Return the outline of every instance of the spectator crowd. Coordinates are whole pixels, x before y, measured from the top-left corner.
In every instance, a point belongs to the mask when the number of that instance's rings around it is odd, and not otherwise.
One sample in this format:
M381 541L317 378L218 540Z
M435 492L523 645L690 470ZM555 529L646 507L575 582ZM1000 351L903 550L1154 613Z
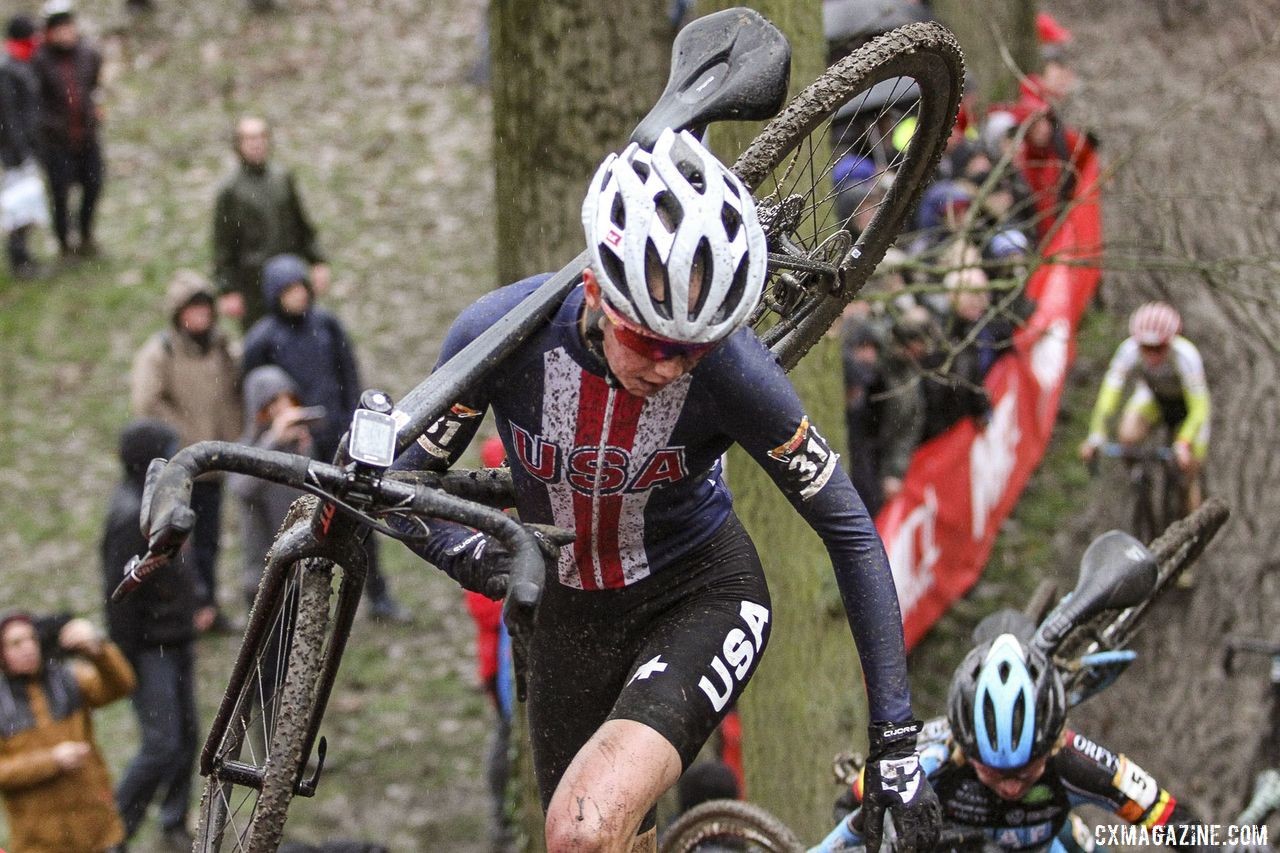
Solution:
M1068 60L1072 34L1043 11L1036 20L1044 68L1023 78L1017 101L994 105L978 115L971 95L962 103L960 117L932 182L920 201L910 230L890 249L861 298L848 306L837 328L842 347L848 452L845 460L854 483L873 515L899 493L914 450L966 417L983 426L991 411L983 380L1001 355L1012 349L1014 334L1035 309L1024 293L1027 276L1039 261L1037 249L1052 233L1056 216L1071 197L1083 161L1093 155L1093 141L1066 126L1059 116L1076 83ZM886 193L893 171L883 169L911 139L909 133L874 133L855 115L839 119L832 129L838 139L858 140L838 159L833 174L838 215L856 232ZM833 61L871 35L859 32L847 40L833 39Z

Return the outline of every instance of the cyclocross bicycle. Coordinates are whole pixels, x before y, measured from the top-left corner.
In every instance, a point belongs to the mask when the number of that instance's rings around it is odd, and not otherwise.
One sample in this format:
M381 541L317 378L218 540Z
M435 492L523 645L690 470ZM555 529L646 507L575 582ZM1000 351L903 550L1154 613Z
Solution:
M1185 486L1173 450L1167 446L1145 444L1133 446L1110 442L1099 446L1099 456L1123 460L1128 467L1131 498L1130 531L1143 542L1149 542L1170 523L1182 515L1185 502Z
M196 851L272 851L279 845L290 800L313 794L322 775L328 745L318 732L359 601L367 567L359 541L370 530L409 541L424 534L426 517L462 523L491 535L505 547L513 564L503 612L519 660L541 593L546 566L532 531L500 511L513 500L509 474L495 470L438 474L389 472L390 464L474 383L548 320L589 262L584 252L396 404L381 392L367 391L334 464L227 443L203 442L184 449L166 464L158 459L148 473L142 524L150 550L132 563L117 593L122 596L175 555L194 522L189 503L193 479L209 471L235 471L294 487L312 495L295 503L271 551L226 692L200 756L204 779ZM937 24L917 24L889 33L828 69L778 113L786 94L790 53L785 38L754 11L732 9L702 18L682 30L674 45L671 77L662 97L631 138L650 144L664 127L700 130L713 120L774 118L739 157L733 169L754 192L768 240L769 272L764 300L750 322L788 370L813 346L866 281L903 225L936 167L957 114L964 74L961 54L952 34ZM869 221L857 235L834 214L832 172L841 157L863 157L877 164L876 192L868 195ZM890 144L899 123L915 125L908 144L899 151ZM547 528L543 532L559 545L572 534Z
M1174 523L1148 548L1132 536L1115 530L1096 538L1082 557L1078 583L1039 623L1033 643L1050 654L1062 673L1069 705L1077 705L1108 687L1137 656L1129 646L1145 614L1202 552L1229 516L1224 502L1212 497L1194 514ZM713 800L689 810L665 830L660 845L660 853L695 853L700 850L728 849L758 853L799 853L807 848L785 824L762 807L745 801ZM967 826L945 826L936 850L981 849L990 837ZM836 756L837 779L847 786L858 774L860 762L847 756ZM1038 618L1042 613L1046 586L1042 585L1024 611ZM887 829L882 853L892 853L892 835Z

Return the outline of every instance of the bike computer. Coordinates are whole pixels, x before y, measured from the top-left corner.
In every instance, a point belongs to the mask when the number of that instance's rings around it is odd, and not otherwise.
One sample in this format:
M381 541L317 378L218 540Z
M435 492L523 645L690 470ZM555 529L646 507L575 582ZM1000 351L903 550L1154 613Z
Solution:
M388 468L394 460L396 443L397 427L395 420L390 415L365 409L357 409L353 415L348 452L352 459L375 467Z

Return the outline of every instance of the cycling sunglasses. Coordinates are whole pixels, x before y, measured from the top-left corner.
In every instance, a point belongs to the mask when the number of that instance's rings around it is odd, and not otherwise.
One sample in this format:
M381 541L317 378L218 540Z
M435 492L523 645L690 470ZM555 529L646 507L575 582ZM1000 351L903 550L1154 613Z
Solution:
M651 361L665 361L678 358L696 359L706 354L716 347L719 342L699 343L681 342L659 337L642 330L614 309L606 302L602 302L603 311L613 326L616 340L629 350Z

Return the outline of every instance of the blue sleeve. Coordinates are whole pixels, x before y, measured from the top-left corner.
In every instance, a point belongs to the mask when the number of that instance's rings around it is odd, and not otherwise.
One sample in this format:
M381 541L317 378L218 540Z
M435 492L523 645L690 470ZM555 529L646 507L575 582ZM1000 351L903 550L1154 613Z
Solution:
M885 549L873 522L833 450L809 420L795 390L772 355L749 330L742 329L714 354L710 367L718 373L712 380L723 427L766 471L796 509L821 538L828 551L864 672L872 722L901 722L911 717L904 639L897 596Z
M446 470L457 462L474 437L489 406L489 383L481 382L461 398L397 459L392 468L399 470ZM464 310L449 329L433 371L446 362L537 288L548 276L537 276L489 293ZM475 531L453 522L426 520L432 536L423 544L410 546L415 553L452 575L451 561L470 552L464 547Z

